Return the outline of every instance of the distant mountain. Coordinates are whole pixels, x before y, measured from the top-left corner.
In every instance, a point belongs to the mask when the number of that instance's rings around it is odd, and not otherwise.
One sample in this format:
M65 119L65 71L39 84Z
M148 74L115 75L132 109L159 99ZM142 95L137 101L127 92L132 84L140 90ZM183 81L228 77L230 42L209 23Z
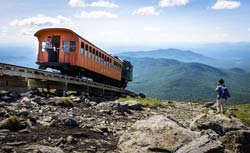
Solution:
M136 58L129 57L125 58L133 63L134 67L134 81L130 83L128 88L133 91L138 92L142 92L148 96L155 97L163 99L178 100L191 101L215 101L215 95L214 90L216 85L216 81L221 78L224 78L231 92L232 96L229 101L231 103L250 103L250 99L249 95L250 91L250 74L242 71L239 69L233 69L229 70L225 69L220 69L210 66L204 64L196 63L185 63L174 60L166 59L140 58Z
M242 68L248 71L250 70L250 43L248 42L241 42L237 43L214 43L195 45L189 47L185 47L198 53L214 59L223 60L225 64L228 64L229 63L231 68L234 67Z
M140 58L144 57L155 58L159 58L174 59L183 62L195 62L205 64L216 67L225 68L229 69L230 68L240 68L250 72L250 60L249 62L250 54L250 44L248 45L224 44L218 44L214 46L209 46L209 44L207 45L200 45L193 47L193 50L190 46L190 49L193 51L187 50L183 50L171 48L169 49L163 49L148 51L138 51L124 52L116 55L118 56L135 57Z
M175 59L180 61L187 62L191 62L206 61L210 61L214 59L210 58L209 58L197 53L195 53L191 51L187 51L171 48L169 49L163 49L148 51L144 51L126 52L120 53L119 56L133 57L137 57L143 58L141 57L158 58Z

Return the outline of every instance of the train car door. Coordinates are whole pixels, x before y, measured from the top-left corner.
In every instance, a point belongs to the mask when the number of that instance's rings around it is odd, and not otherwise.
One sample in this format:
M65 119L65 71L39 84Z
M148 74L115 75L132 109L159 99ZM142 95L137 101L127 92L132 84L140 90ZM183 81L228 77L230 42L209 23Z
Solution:
M54 50L50 52L48 56L48 61L51 62L59 62L59 58L60 46L60 36L52 36L53 49Z

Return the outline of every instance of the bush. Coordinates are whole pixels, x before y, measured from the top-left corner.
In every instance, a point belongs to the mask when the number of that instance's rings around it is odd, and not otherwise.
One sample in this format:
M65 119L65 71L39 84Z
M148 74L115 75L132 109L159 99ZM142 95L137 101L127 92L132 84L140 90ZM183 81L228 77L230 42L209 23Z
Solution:
M73 106L72 100L68 97L61 97L61 98L57 103L57 105L66 107L70 107Z
M17 131L25 127L24 126L24 125L21 124L19 117L15 116L10 116L10 117L4 120L0 123L0 129L8 129L12 131Z

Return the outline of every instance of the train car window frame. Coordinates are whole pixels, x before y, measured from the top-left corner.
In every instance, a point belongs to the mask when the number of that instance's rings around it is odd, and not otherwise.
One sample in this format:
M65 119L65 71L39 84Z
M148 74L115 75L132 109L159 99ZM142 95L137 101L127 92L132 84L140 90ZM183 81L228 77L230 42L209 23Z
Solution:
M63 40L62 45L62 50L65 54L68 50L69 44L67 40Z
M92 54L91 47L89 47L88 58L92 59L91 58L92 55L90 54Z
M95 60L95 48L93 48L92 53L93 51L92 55L92 59Z
M41 50L42 52L46 52L46 41L42 41L41 46Z
M81 43L81 47L80 52L81 55L85 55L85 51L84 46L85 45L82 41Z
M85 44L85 48L86 52L85 51L85 56L88 57L88 44Z
M75 52L76 50L76 41L70 41L70 45L69 50L71 52Z
M98 63L98 50L96 50L95 59Z

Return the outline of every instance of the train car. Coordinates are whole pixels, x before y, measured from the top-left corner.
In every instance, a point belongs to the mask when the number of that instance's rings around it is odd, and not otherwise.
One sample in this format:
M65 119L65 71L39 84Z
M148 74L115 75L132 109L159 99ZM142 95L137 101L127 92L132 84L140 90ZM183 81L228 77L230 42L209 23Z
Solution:
M132 75L133 67L129 61L124 61L118 58L112 56L77 34L73 31L69 29L61 28L49 28L45 29L41 29L34 34L39 40L37 64L39 65L39 69L43 69L50 68L58 70L63 74L66 75L78 77L85 77L90 78L94 81L97 82L111 85L125 88L128 82L132 80Z

